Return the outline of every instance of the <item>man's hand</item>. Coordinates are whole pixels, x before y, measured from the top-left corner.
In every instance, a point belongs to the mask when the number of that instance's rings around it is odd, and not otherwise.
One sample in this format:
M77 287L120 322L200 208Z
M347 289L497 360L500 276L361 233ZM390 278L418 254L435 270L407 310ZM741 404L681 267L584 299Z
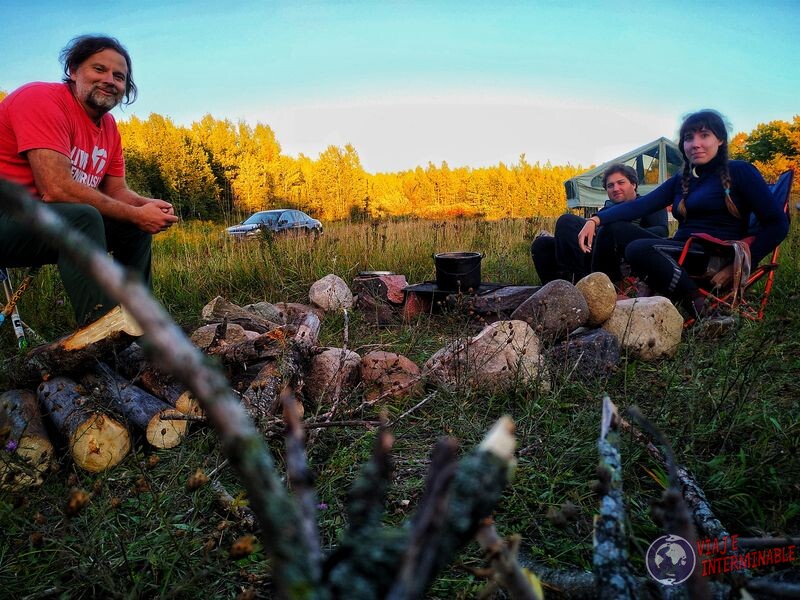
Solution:
M148 233L155 234L166 230L173 224L178 221L178 217L172 214L172 206L165 202L160 200L155 200L136 208L136 219L133 223L139 228Z
M159 207L163 213L170 215L174 215L174 208L172 204L163 200L159 199L147 199L148 202L153 204Z
M578 234L578 244L581 250L585 253L591 252L593 240L599 225L599 217L594 216L588 220Z

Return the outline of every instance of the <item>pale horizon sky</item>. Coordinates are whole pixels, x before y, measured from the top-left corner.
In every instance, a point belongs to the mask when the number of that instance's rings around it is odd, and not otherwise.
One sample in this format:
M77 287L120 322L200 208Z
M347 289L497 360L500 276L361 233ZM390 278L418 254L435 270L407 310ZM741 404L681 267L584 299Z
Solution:
M432 163L476 167L515 162L523 152L529 162L582 165L603 162L663 135L673 140L682 115L701 108L717 108L730 119L733 133L752 130L758 123L800 115L800 70L791 65L800 54L800 2L641 1L637 3L544 0L539 2L250 2L126 1L91 5L85 2L4 0L0 52L0 89L10 91L27 82L60 80L59 52L71 37L88 32L115 35L130 51L139 100L113 112L118 119L157 113L185 126L209 113L216 118L266 123L274 130L285 154L316 157L330 145L353 144L367 172L398 171Z

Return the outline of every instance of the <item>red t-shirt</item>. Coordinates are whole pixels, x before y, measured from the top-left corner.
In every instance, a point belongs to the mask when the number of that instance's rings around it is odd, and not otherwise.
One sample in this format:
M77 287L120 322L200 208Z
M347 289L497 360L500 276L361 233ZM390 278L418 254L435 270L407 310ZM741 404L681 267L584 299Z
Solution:
M36 82L22 86L7 96L0 104L0 177L22 184L36 197L42 197L35 185L32 170L24 152L34 149L48 149L56 151L70 158L72 166L71 171L73 179L90 187L97 188L105 175L124 177L124 163L120 136L113 116L107 113L103 116L99 127L91 120L65 83L48 83Z

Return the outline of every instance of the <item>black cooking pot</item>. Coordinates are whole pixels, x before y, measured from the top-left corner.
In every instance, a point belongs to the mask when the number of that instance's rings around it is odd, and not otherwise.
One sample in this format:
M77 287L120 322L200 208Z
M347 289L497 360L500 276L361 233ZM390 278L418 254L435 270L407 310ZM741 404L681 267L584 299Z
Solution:
M484 255L476 252L446 252L433 255L436 271L436 284L440 290L465 293L474 293L481 284L481 261Z

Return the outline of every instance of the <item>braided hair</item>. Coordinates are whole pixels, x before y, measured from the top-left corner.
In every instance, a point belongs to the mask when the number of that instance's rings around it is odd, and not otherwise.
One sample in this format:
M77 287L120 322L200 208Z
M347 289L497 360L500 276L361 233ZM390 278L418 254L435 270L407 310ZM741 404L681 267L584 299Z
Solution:
M679 132L679 148L684 160L681 184L681 198L676 209L682 218L686 216L685 200L688 195L692 166L685 152L683 142L686 134L706 130L712 132L722 143L717 151L721 161L718 172L725 195L726 208L731 215L737 218L741 218L739 211L732 199L730 191L731 185L731 180L728 167L729 158L728 135L725 120L719 112L710 109L706 109L691 114L684 119Z

